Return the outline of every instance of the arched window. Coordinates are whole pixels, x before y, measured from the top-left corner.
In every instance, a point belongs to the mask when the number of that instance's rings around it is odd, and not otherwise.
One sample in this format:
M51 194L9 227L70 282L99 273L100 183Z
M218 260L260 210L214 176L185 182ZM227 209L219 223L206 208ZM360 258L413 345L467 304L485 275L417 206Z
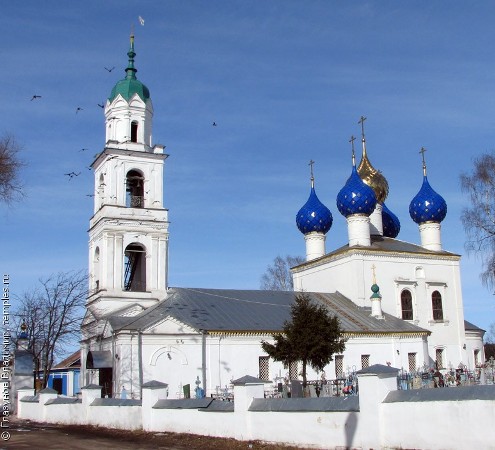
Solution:
M127 173L126 180L126 206L136 208L144 208L144 177L139 171L135 170L131 170Z
M123 282L125 291L143 292L146 291L146 250L142 245L134 243L127 246L124 253L124 278Z
M410 291L406 289L401 292L401 299L402 319L405 320L413 320L413 313L412 296Z
M131 142L137 142L138 128L138 123L137 121L133 121L132 123L131 121Z
M432 302L433 320L443 321L443 318L442 297L439 291L434 291L432 294L431 299L432 297Z
M93 269L94 277L94 287L96 291L99 290L99 268L100 252L99 247L96 247L94 255Z

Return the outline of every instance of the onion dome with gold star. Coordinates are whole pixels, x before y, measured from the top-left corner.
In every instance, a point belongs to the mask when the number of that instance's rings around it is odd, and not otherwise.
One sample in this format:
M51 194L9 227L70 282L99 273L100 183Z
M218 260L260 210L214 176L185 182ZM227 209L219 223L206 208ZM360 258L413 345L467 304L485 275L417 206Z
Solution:
M362 116L359 122L362 128L362 158L357 170L358 174L365 183L373 189L378 203L383 203L388 195L389 189L388 182L381 172L373 167L367 155L366 147L366 143L364 131L364 121L366 118Z
M337 207L340 213L345 217L359 214L368 216L373 213L377 202L373 189L363 182L356 169L355 161L354 148L352 150L352 172L345 185L340 191L337 196Z
M400 222L397 216L389 210L389 208L383 202L382 207L382 214L383 234L385 237L396 238L400 231Z
M420 190L410 203L409 212L411 217L415 223L420 224L430 222L440 223L445 218L447 211L447 205L443 197L433 190L428 181L426 173L426 165L424 157L424 152L426 151L423 147L421 151L423 158L423 182Z
M319 200L315 192L313 171L312 167L313 161L310 162L311 170L311 189L309 197L307 201L299 211L296 217L296 224L301 233L306 234L313 232L319 232L325 234L330 230L333 222L333 217L330 210Z

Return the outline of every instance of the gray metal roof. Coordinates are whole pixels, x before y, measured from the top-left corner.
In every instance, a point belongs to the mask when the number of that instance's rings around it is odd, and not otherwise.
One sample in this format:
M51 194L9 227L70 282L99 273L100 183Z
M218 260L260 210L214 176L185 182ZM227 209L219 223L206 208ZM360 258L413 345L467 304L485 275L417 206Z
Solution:
M213 398L209 398L205 397L206 398L194 399L196 398L186 399L159 399L153 407L155 409L194 409L207 408L214 400Z
M308 398L298 398L282 399L277 398L267 399L253 399L248 411L264 412L265 411L291 412L312 411L359 411L359 396L349 396L347 397L330 397Z
M238 385L257 384L271 383L272 382L270 381L263 380L253 376L247 375L246 375L242 377L232 381L232 383L234 386Z
M142 384L142 388L155 389L164 388L168 387L168 384L156 380L152 380Z
M88 352L86 362L86 369L112 368L113 362L112 353L109 351L94 351L92 350Z
M20 401L22 402L33 403L39 403L39 394L37 394L33 396L26 396L22 397Z
M453 387L406 390L399 390L390 392L385 399L383 403L412 402L452 401L471 400L495 400L495 385L476 385L474 386L465 386Z
M14 375L33 375L34 368L33 355L29 352L25 350L16 350L14 353Z
M292 268L296 273L299 268L303 268L308 265L313 265L347 252L353 252L357 250L366 250L375 252L392 253L404 253L413 255L429 257L434 256L446 256L460 258L460 255L442 250L443 251L437 251L429 250L419 245L403 241L396 239L373 235L371 238L371 246L355 246L351 247L347 244L340 247L329 253L328 253L321 257L301 264Z
M90 406L142 406L142 400L132 399L107 398L97 398L93 400Z
M87 385L83 387L81 387L81 390L90 389L99 389L101 390L103 386L98 385L94 384L90 384L88 385Z
M65 397L61 396L63 397L59 397L52 399L48 400L45 404L45 405L58 404L71 404L82 403L82 400L74 397Z
M356 372L357 375L370 374L380 375L381 374L386 374L397 375L399 369L384 365L380 364L376 364L360 370Z
M486 331L471 323L466 320L464 320L464 324L466 332L467 331Z
M51 388L47 387L39 391L39 394L58 394L58 392Z
M133 317L110 317L109 321L114 330L124 329L141 330L148 328L168 317L172 317L198 331L253 332L267 333L281 331L285 321L290 320L291 306L298 292L287 291L243 290L186 288L171 288L166 299ZM388 314L384 314L384 319L377 319L370 316L371 309L358 306L339 292L333 293L306 293L314 302L326 306L331 314L337 315L345 332L350 333L413 333L430 334L426 330Z
M235 402L231 401L214 400L205 408L201 408L197 411L204 412L234 412L234 403Z
M460 256L460 255L442 250L443 251L437 251L429 250L422 246L397 239L373 235L371 238L371 245L368 247L360 247L362 248L366 248L371 250L387 252L394 252L418 254L429 255L439 255ZM328 255L332 255L353 248L347 244L327 254Z

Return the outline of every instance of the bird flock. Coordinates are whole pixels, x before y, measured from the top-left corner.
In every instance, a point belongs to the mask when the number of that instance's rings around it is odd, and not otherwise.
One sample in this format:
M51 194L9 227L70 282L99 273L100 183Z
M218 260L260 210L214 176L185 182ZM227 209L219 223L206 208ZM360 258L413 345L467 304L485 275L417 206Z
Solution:
M81 171L77 172L73 170L63 174L67 179L69 181L73 180L81 175ZM35 101L37 102L42 100L43 96L39 94L33 94L30 99L31 102ZM104 66L104 70L111 74L115 70L115 66L110 67ZM75 114L78 115L79 113L84 111L84 108L80 106L76 106L75 110ZM139 25L144 26L145 21L142 16L138 16ZM102 103L97 103L97 106L102 109L106 108L103 101ZM77 151L80 152L86 152L90 149L86 148L82 148ZM218 127L218 124L215 120L211 122L213 127ZM91 164L85 167L89 170L92 170ZM86 197L94 197L94 194L86 194ZM99 152L93 156L96 158L101 154ZM108 160L116 158L118 156L111 156Z

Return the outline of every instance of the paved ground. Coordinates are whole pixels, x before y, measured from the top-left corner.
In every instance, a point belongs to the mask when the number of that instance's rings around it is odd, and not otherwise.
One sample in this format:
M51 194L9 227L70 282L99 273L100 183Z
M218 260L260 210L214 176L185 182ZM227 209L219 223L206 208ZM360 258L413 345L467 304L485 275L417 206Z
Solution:
M11 426L8 431L11 435L7 441L0 440L0 450L8 449L25 450L29 449L80 450L92 449L105 450L111 449L128 450L146 450L151 449L162 450L239 450L243 449L254 450L288 450L287 446L273 445L255 441L247 442L230 439L211 438L193 435L170 433L151 433L116 430L85 426L69 426L41 424L12 418ZM297 447L289 447L293 450Z

